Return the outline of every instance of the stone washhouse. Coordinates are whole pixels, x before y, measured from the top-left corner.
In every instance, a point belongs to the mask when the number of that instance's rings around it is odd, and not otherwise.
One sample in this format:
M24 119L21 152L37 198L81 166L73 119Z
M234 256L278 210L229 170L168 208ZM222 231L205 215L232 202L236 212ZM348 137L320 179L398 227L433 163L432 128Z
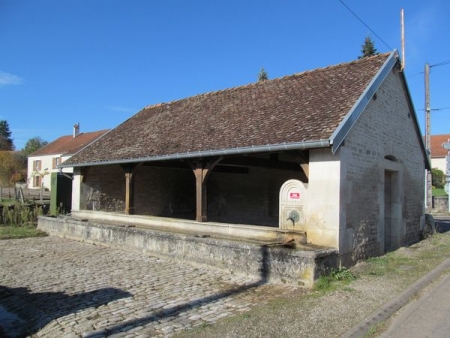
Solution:
M53 234L116 246L126 245L144 253L167 255L196 262L205 262L231 271L259 275L264 280L287 281L310 286L321 272L332 267L349 266L360 260L418 241L424 224L424 173L429 166L417 119L398 54L394 51L346 63L169 102L148 106L77 153L60 166L74 168L71 217L39 219L40 226Z

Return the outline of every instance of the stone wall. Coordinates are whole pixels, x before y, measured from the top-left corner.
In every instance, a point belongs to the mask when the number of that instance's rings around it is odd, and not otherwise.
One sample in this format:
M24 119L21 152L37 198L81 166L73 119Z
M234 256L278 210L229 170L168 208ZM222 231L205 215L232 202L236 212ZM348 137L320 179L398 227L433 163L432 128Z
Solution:
M81 192L80 209L84 210L105 211L124 211L125 205L125 181L124 172L119 165L105 165L103 166L97 166L89 167L84 174L84 180L81 184Z
M304 229L307 233L308 238L308 242L318 245L322 245L332 247L339 248L339 228L341 213L341 202L340 193L341 185L340 176L341 164L338 157L332 154L330 148L324 149L311 150L310 155L308 193L308 211L306 214L306 228Z
M191 169L186 165L186 169L160 168L141 165L136 170L134 174L134 205L136 214L193 219L195 218L195 207L196 203L195 196L195 177Z
M241 242L211 237L196 236L195 234L185 234L173 232L163 232L154 230L129 227L122 227L79 220L65 217L56 218L44 217L39 217L38 228L52 235L99 245L121 249L149 255L189 261L191 263L208 264L232 273L256 277L262 282L286 283L298 286L312 287L316 278L336 267L336 250L327 248L309 248L305 250L296 250L274 246ZM162 218L159 222L165 222Z
M435 212L448 212L449 210L448 205L449 201L449 197L447 196L433 196L432 201L432 211Z
M278 226L279 208L279 191L283 183L290 179L301 179L303 173L292 171L254 168L250 168L245 173L229 173L214 171L209 175L207 192L208 204L208 220L218 222ZM163 168L140 165L133 174L134 184L134 214L179 218L184 219L195 219L196 207L196 196L195 177L191 169ZM81 201L80 208L75 210L110 211L119 212L124 211L125 189L125 180L124 173L119 165L109 165L90 167L84 177L84 181L81 185Z
M212 221L220 222L264 225L273 226L278 226L279 220L279 197L280 189L284 182L290 179L300 179L302 175L298 172L278 170L270 170L255 168L250 168L248 173L244 174L212 172L208 182L208 219Z
M409 244L419 240L420 226L424 216L424 158L419 146L420 138L415 129L413 117L407 103L407 97L398 74L393 70L384 81L346 138L345 144L337 151L342 163L341 170L341 200L342 214L340 228L343 235L340 240L340 250L343 260L350 263L369 256L379 255L402 245Z

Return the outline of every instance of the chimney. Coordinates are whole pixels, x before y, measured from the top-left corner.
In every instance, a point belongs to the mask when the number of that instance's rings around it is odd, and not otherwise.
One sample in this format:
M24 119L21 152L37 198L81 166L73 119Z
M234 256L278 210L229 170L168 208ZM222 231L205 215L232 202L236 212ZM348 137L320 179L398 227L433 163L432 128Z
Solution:
M80 133L80 124L78 123L74 125L73 130L73 138L76 138Z

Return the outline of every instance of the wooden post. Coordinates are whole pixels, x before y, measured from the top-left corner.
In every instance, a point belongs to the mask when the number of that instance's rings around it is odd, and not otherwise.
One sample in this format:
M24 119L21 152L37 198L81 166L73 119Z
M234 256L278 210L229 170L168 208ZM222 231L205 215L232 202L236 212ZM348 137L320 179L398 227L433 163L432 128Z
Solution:
M191 164L196 180L196 221L201 222L207 222L207 179L210 173L215 166L222 158L221 156L220 158L216 158L206 163L200 161L195 164Z
M203 168L203 163L199 162L194 170L194 174L196 178L196 221L201 222L207 222L207 186L205 178L207 173L206 169Z
M130 165L122 165L125 175L125 209L124 211L126 215L129 215L134 214L134 170L137 166L133 164L128 164Z

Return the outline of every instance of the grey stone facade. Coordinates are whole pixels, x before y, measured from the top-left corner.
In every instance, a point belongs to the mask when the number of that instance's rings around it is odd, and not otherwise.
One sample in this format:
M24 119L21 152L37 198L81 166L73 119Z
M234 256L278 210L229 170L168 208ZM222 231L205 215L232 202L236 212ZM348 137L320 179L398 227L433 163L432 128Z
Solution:
M415 130L416 126L408 102L408 97L397 72L393 70L381 85L367 107L346 138L344 146L340 148L338 155L341 161L341 207L342 213L340 229L348 235L342 237L340 245L347 250L340 250L347 261L354 261L370 256L378 255L403 245L410 244L419 240L420 226L424 213L424 157L418 145L420 141Z

